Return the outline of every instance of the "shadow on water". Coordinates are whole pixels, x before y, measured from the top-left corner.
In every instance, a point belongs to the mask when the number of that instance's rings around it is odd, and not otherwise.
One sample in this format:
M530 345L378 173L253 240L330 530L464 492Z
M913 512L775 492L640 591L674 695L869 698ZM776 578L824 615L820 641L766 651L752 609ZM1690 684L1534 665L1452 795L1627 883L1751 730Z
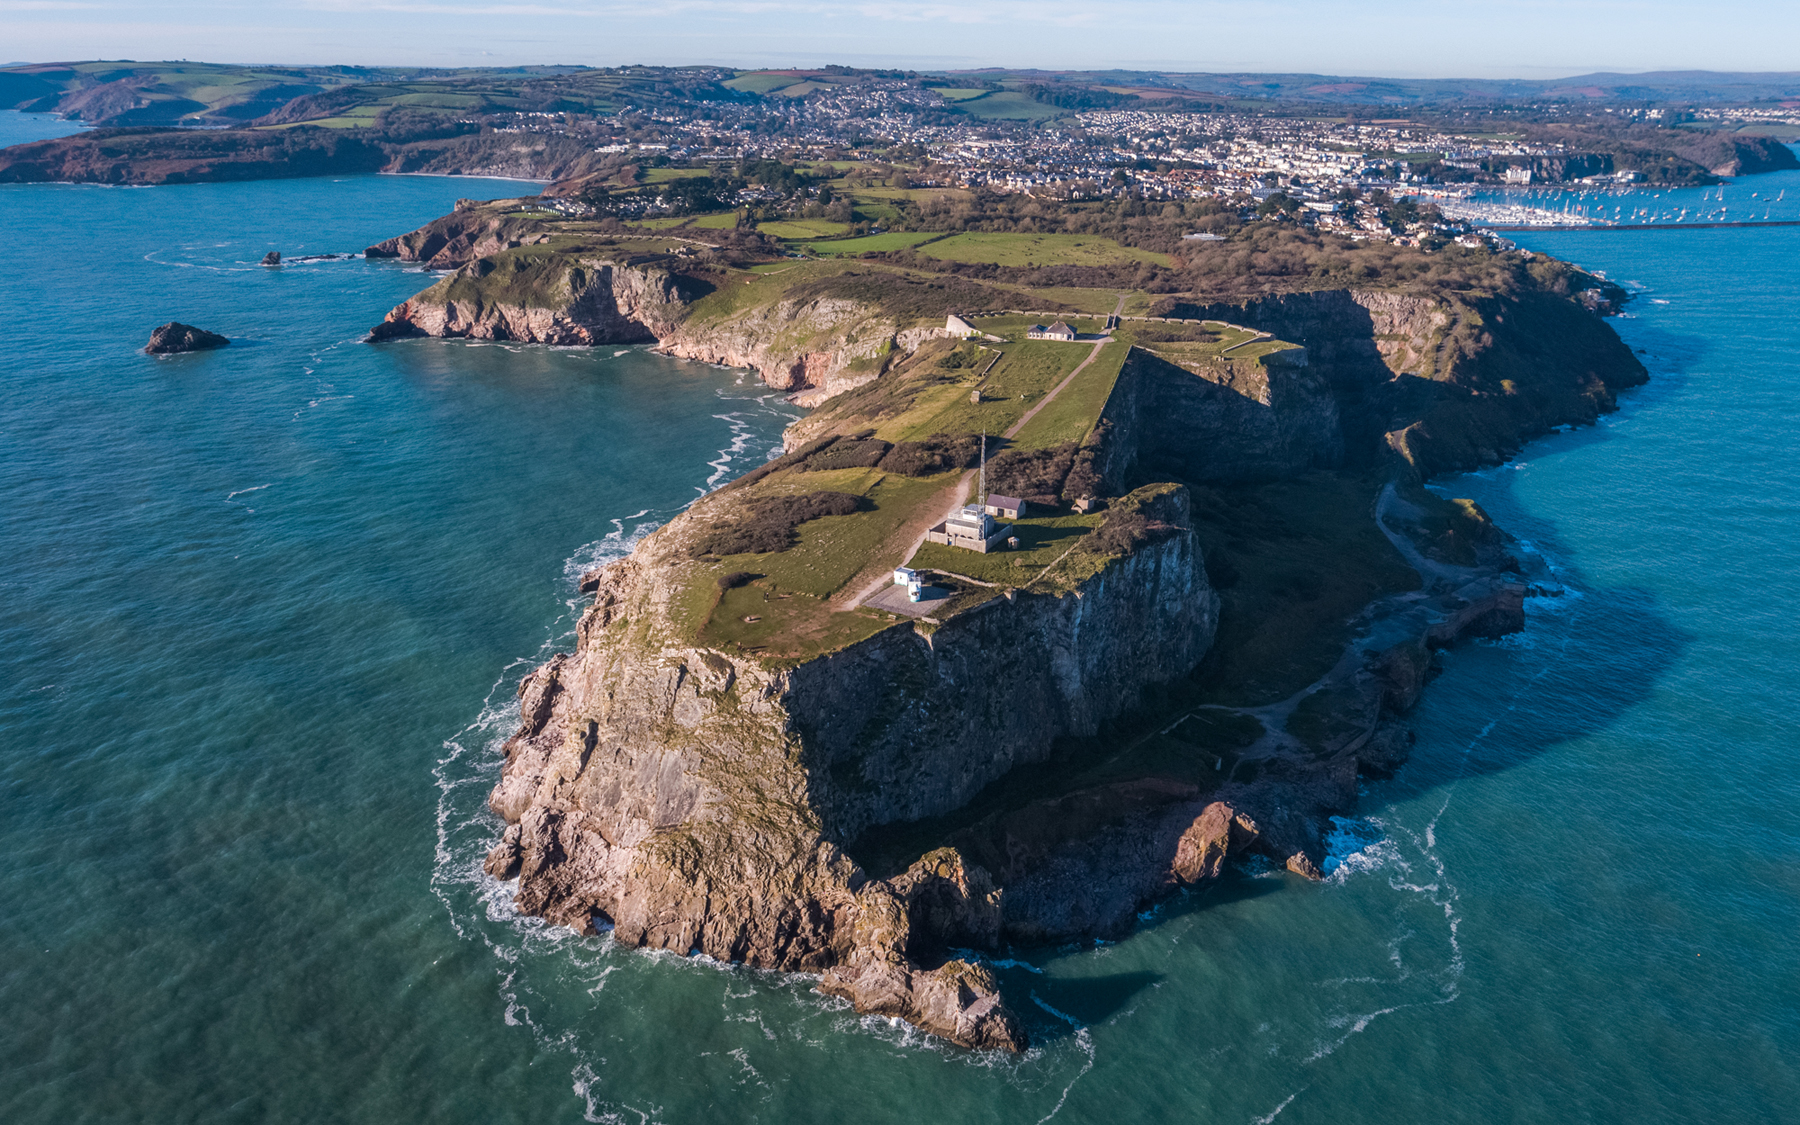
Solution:
M1676 624L1653 591L1634 585L1600 586L1585 576L1579 551L1554 519L1536 513L1518 488L1525 479L1514 465L1434 482L1433 487L1449 496L1473 496L1540 566L1533 584L1559 595L1528 598L1524 633L1493 641L1466 642L1443 653L1444 668L1479 662L1480 690L1492 702L1470 713L1469 742L1435 729L1430 743L1421 743L1393 783L1413 794L1449 785L1466 776L1496 774L1612 728L1651 697L1697 638ZM1007 974L1002 981L1016 1012L1028 1010L1022 999L1047 1004L1083 1024L1106 1018L1129 1001L1124 978L1093 982ZM1624 396L1626 412L1648 411L1681 395L1692 368L1712 346L1705 339L1657 330L1640 330L1632 337L1653 367L1653 382ZM1251 878L1236 872L1201 892L1180 892L1140 916L1138 929L1150 929L1193 912L1280 891L1285 880ZM1551 436L1527 448L1526 462L1577 454L1620 437L1611 420ZM1067 1020L1030 1028L1038 1037L1074 1033ZM1033 963L1046 964L1071 949L1032 951ZM1115 1003L1083 1008L1086 986L1097 1000L1117 996ZM1426 687L1426 703L1451 685Z
M1674 623L1653 591L1635 586L1598 587L1585 578L1580 552L1552 518L1534 513L1518 492L1521 477L1513 465L1469 477L1439 479L1431 487L1446 495L1473 496L1506 532L1518 539L1519 553L1539 566L1533 582L1552 596L1530 596L1525 604L1526 628L1521 634L1476 645L1514 650L1515 658L1483 666L1486 685L1501 712L1489 716L1504 727L1505 737L1483 739L1457 760L1454 776L1497 773L1573 741L1601 733L1648 699L1697 638ZM1647 411L1679 395L1689 382L1689 371L1712 344L1701 337L1652 329L1638 329L1629 340L1652 364L1652 382L1623 396L1625 411ZM1529 451L1526 461L1577 453L1618 439L1610 421L1553 436ZM1405 783L1425 788L1454 780L1422 745L1403 769ZM1471 647L1465 643L1444 653L1443 662L1454 666ZM1426 686L1427 703L1435 689Z
M1021 1019L1034 1045L1045 1046L1072 1036L1081 1029L1105 1022L1128 1008L1140 993L1163 982L1164 974L1140 971L1091 976L1082 974L1104 963L1084 956L1105 943L1082 943L1009 950L1008 959L995 964L1004 1000ZM1147 929L1208 909L1259 898L1280 892L1286 880L1253 877L1231 868L1217 881L1197 889L1180 889L1150 908L1140 919L1138 929ZM1029 967L1055 965L1051 970Z
M1003 997L1025 1028L1033 1047L1043 1048L1062 1041L1127 1009L1138 995L1166 979L1162 973L1136 971L1096 976L1045 976L1020 968L1002 968L999 974Z

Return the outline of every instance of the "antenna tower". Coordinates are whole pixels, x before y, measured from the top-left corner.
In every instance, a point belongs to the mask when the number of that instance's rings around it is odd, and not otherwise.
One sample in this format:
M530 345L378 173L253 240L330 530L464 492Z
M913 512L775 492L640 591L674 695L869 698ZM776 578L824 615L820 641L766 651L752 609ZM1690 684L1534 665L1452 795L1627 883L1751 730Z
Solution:
M981 444L979 466L977 505L985 510L985 429L981 436Z

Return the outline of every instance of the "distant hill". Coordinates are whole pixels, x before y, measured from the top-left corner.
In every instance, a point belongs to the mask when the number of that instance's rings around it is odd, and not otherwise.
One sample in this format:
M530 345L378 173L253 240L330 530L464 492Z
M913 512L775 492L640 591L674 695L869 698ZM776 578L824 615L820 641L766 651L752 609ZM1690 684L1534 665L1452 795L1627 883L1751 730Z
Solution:
M945 73L953 77L1128 90L1143 99L1198 94L1229 99L1407 107L1449 107L1540 102L1585 103L1633 102L1693 104L1777 101L1800 98L1800 71L1759 73L1671 71L1636 74L1600 73L1545 80L1509 79L1406 79L1309 74L1197 73L1120 71L1059 71L986 69Z
M556 66L479 69L327 67L270 67L178 62L93 61L0 67L0 107L58 113L96 125L195 127L308 122L339 128L368 127L385 108L404 107L409 111L461 117L508 112L564 112L609 113L628 106L648 107L757 97L722 85L738 72L710 67L627 67L606 69Z
M560 66L494 68L294 67L117 60L0 66L0 107L57 113L95 125L206 127L311 123L336 128L366 127L388 108L455 118L508 113L609 113L710 102L794 99L836 85L892 78L949 89L955 111L978 117L1036 120L1085 109L1151 105L1210 110L1310 104L1452 110L1489 106L1642 104L1695 105L1800 100L1800 72L1740 73L1673 71L1638 74L1598 73L1558 79L1403 79L1305 74L1218 74L1134 71L974 70L929 74L836 67L805 71L740 71L708 66L591 68Z

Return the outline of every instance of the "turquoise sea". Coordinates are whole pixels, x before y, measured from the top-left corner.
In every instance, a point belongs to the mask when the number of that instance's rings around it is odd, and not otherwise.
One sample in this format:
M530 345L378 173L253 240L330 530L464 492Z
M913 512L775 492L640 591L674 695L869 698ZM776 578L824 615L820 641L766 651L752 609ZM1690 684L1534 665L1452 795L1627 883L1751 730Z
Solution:
M1041 1044L1021 1059L964 1054L814 995L807 980L616 948L519 918L479 864L498 827L484 806L519 675L572 638L578 572L622 551L708 486L767 457L796 410L742 374L619 348L571 350L416 341L372 348L361 333L431 277L399 263L336 259L261 269L260 256L348 252L445 212L456 198L529 191L506 181L372 177L141 189L0 187L0 295L15 325L0 372L0 1119L10 1122L1205 1122L1777 1121L1800 1113L1800 379L1800 229L1520 236L1641 290L1619 328L1654 374L1599 426L1551 436L1510 466L1442 483L1477 500L1546 560L1562 594L1532 600L1524 635L1453 651L1417 713L1414 760L1337 829L1331 878L1319 885L1256 870L1159 908L1119 944L1016 952L1002 974ZM151 327L172 318L229 334L230 349L163 360L138 353ZM32 126L0 114L0 140Z

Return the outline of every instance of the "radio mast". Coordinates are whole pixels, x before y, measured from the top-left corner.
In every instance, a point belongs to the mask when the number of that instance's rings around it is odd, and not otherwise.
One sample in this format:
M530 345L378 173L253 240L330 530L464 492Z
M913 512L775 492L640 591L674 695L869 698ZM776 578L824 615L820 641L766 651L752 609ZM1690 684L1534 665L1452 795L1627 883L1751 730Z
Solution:
M985 510L985 430L981 436L978 484L977 506Z

